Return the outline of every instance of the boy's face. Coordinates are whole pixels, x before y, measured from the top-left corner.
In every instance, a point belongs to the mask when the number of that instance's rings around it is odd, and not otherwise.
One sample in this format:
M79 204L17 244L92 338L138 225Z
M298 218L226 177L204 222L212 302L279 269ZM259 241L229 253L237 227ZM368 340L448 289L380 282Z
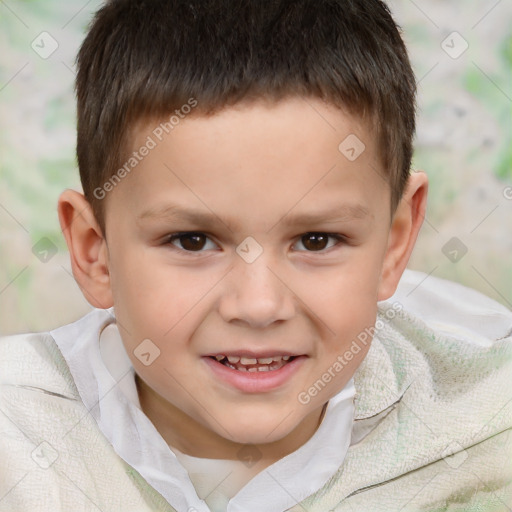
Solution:
M272 443L317 424L323 404L346 385L370 348L364 345L342 369L332 370L339 355L343 355L357 335L375 323L377 301L388 298L398 279L396 272L386 272L387 261L397 255L387 253L390 236L390 193L374 142L365 128L351 117L314 99L291 98L270 106L262 103L233 107L211 117L196 116L183 119L161 142L154 134L160 120L137 131L132 150L157 143L107 197L105 221L109 276L116 316L126 350L145 386L144 404L168 426L179 416L217 439L254 444ZM275 369L266 364L266 371L232 369L215 360L215 355L264 359L276 356ZM331 368L331 378L322 383L323 390L314 396L306 392ZM170 236L180 232L194 232L180 238ZM294 356L286 363L280 356Z

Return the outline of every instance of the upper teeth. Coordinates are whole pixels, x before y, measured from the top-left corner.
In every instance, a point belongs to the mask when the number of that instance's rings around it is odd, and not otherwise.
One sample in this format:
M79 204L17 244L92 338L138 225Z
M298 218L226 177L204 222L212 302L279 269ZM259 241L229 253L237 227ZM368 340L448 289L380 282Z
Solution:
M232 356L216 355L215 357L219 362L226 357L231 364L239 363L243 365L260 364L270 364L273 362L280 362L281 360L288 361L292 357L287 355L283 356L276 356L265 358L252 358L246 357Z

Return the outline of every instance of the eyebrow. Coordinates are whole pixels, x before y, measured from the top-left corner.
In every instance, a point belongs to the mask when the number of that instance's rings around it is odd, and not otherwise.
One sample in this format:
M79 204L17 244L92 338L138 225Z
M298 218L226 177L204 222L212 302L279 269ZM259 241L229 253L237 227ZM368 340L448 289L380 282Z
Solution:
M289 212L279 219L271 229L281 222L284 226L300 226L318 223L326 223L345 222L353 220L363 220L369 217L373 218L373 215L367 207L361 204L343 204L324 211L303 212L294 214ZM146 220L154 220L186 221L207 227L224 224L231 232L239 226L238 222L233 219L223 220L213 212L208 213L203 210L185 208L178 205L168 204L149 208L136 217L137 222Z

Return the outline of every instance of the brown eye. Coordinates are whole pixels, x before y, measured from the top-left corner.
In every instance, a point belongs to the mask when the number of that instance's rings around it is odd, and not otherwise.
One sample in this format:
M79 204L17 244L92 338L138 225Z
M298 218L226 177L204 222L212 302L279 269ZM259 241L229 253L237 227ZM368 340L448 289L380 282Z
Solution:
M308 233L302 236L299 241L305 248L307 252L317 252L329 248L343 240L343 236L327 233L316 233ZM333 239L338 242L330 245L329 245L329 239Z
M189 232L191 233L180 233L173 235L168 239L168 243L172 244L180 249L191 252L198 252L202 250L205 246L209 238L205 234L201 233ZM177 240L179 241L179 245L173 243Z
M329 237L324 234L318 233L313 233L302 236L304 246L309 250L313 251L324 250L327 244Z

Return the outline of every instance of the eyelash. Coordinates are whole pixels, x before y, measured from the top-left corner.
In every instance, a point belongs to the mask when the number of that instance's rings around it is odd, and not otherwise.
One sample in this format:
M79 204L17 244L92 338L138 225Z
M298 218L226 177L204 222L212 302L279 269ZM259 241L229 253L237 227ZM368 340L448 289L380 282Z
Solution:
M181 249L172 244L173 240L178 240L182 237L189 235L204 235L208 240L212 240L206 233L194 231L188 231L184 232L179 232L167 236L163 244L172 246L172 249L177 251L186 253L194 256L198 256L206 250L192 251ZM347 237L341 234L313 231L315 232L307 232L300 236L299 237L298 242L304 237L310 235L323 235L337 240L337 243L330 247L316 251L298 251L301 252L305 252L313 254L325 254L328 250L341 244L347 244Z

